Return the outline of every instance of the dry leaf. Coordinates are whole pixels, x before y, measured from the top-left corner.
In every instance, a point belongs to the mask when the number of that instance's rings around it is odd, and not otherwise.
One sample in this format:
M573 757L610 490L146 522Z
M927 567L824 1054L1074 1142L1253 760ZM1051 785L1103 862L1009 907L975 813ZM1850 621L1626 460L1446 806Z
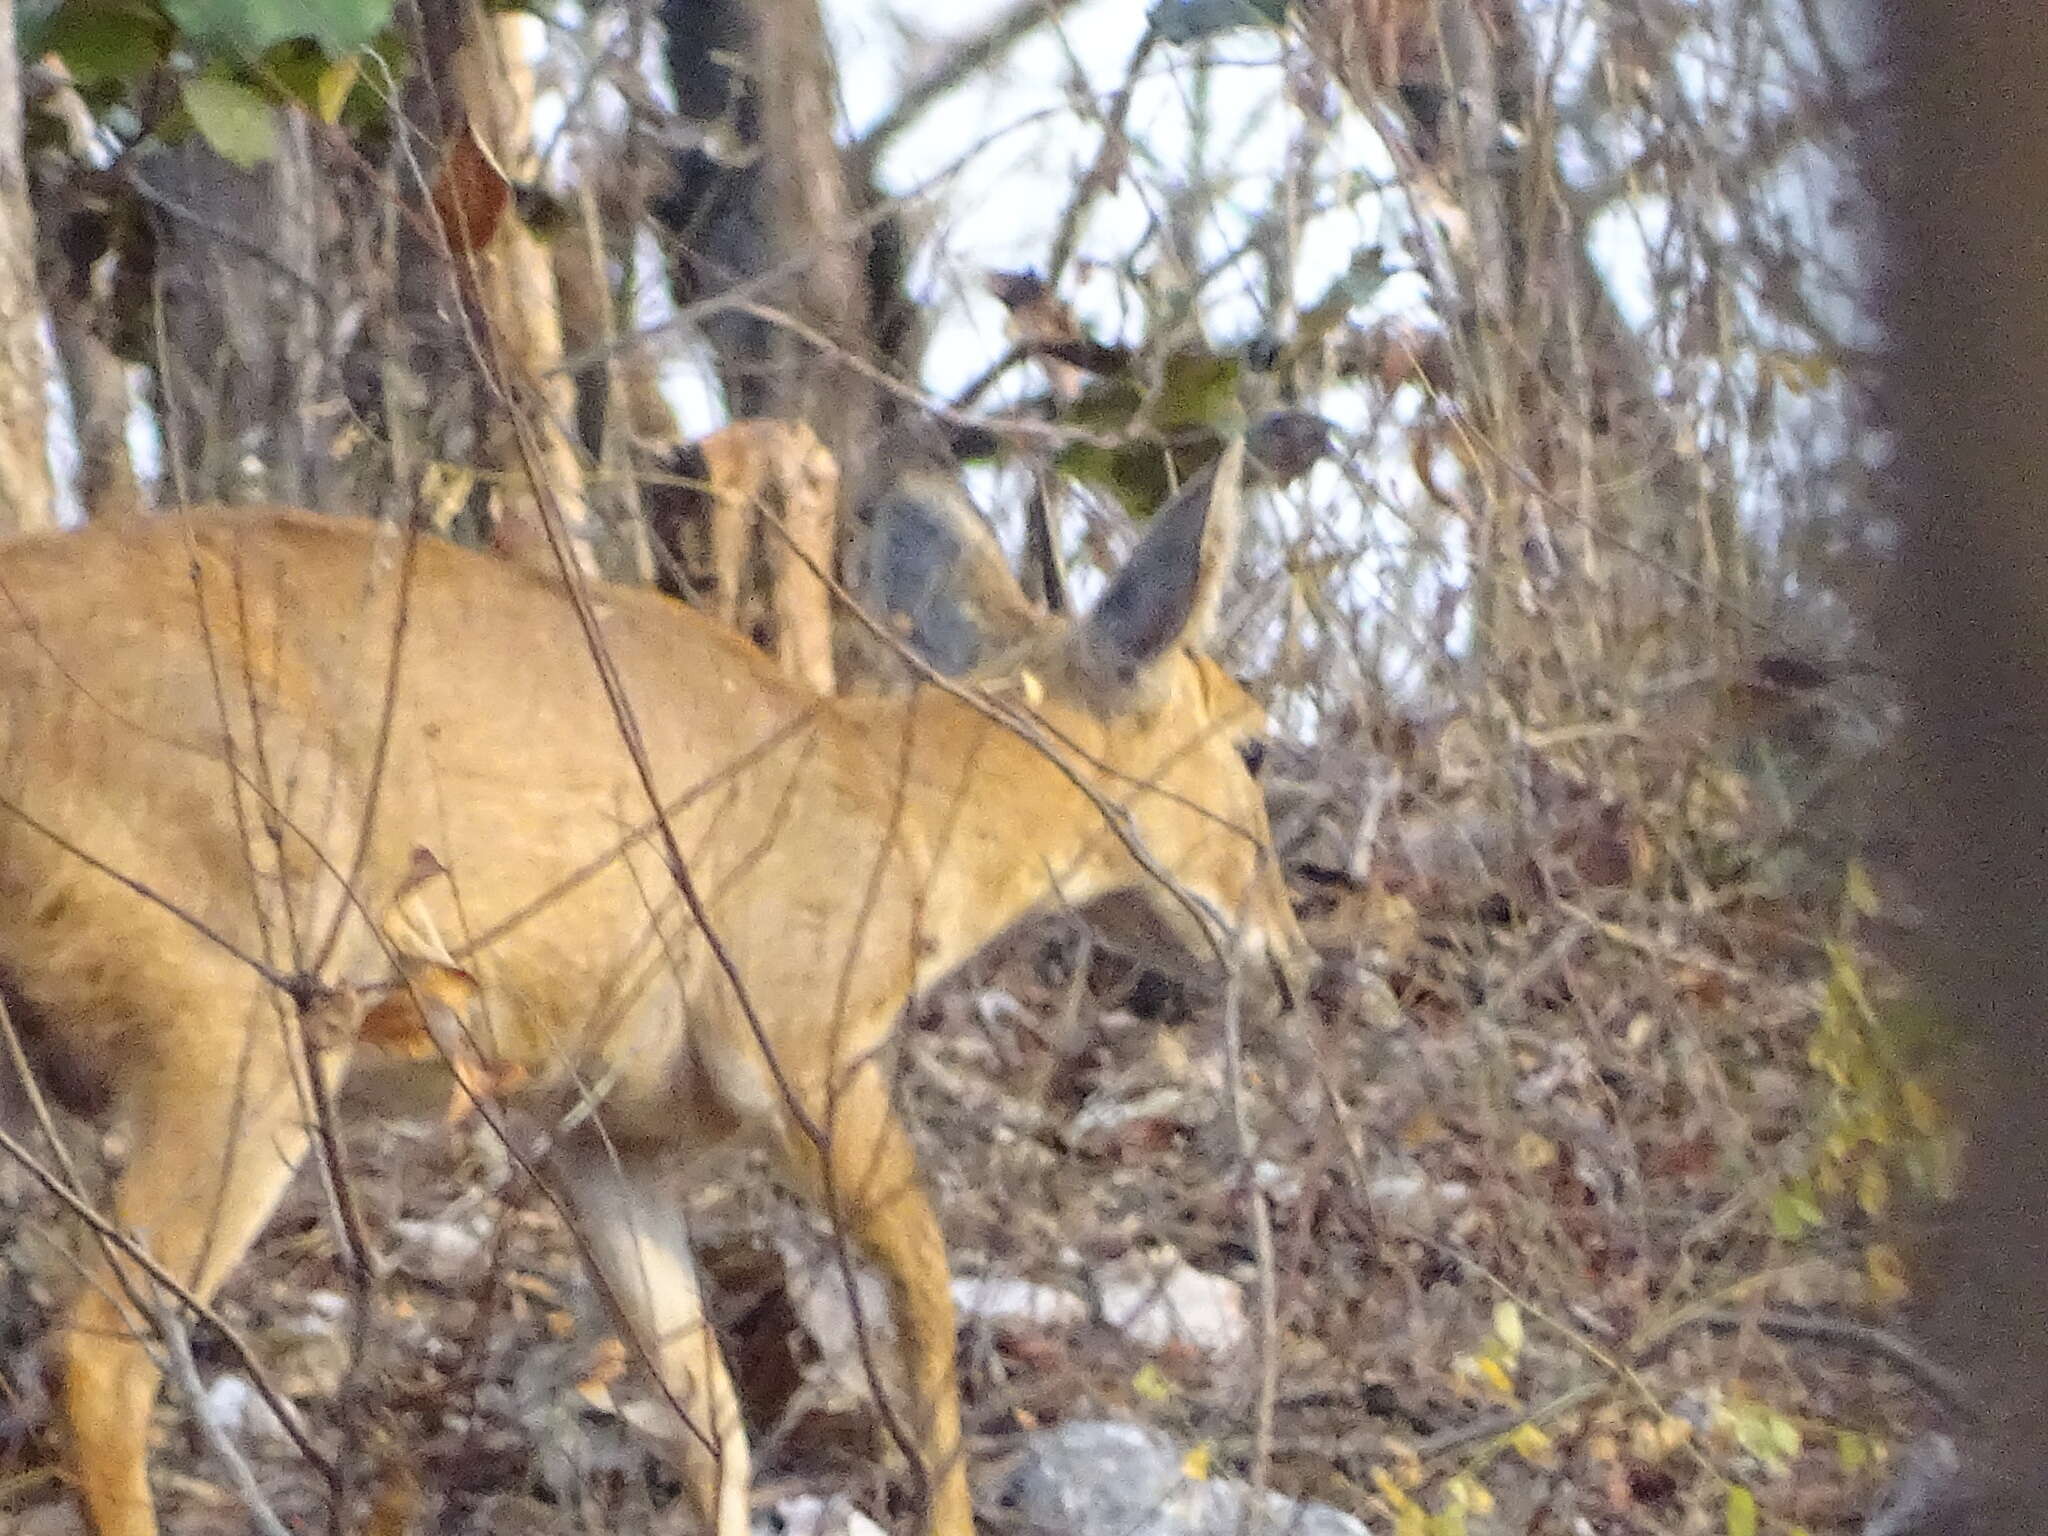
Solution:
M466 121L448 141L429 197L434 218L453 255L474 256L491 242L511 201L511 183L472 128Z
M1547 1469L1557 1466L1558 1457L1555 1445L1546 1432L1533 1422L1525 1421L1514 1429L1508 1437L1508 1443L1524 1460L1537 1467Z
M1431 1145L1448 1139L1451 1133L1442 1120L1431 1110L1423 1109L1411 1116L1399 1130L1398 1139L1403 1147L1412 1150Z

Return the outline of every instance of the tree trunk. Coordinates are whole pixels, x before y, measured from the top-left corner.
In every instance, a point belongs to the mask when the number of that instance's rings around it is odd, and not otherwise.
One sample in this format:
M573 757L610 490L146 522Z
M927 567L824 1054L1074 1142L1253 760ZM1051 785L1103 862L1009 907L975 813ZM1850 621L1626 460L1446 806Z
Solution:
M621 530L626 546L614 565L645 582L656 574L640 471L645 464L662 462L680 446L682 434L675 414L660 390L652 349L630 332L630 307L613 294L607 271L615 258L631 289L631 245L638 226L632 210L635 199L604 195L595 189L609 180L600 166L585 166L578 193L577 223L553 239L551 253L567 357L583 360L573 372L577 434L585 454L599 466L592 498L602 497L602 520Z
M484 458L501 475L494 499L494 543L503 554L549 574L559 570L548 529L549 513L556 515L571 557L587 575L596 573L582 463L571 431L576 407L575 383L564 371L563 326L549 254L513 211L508 209L487 245L471 254L492 376L501 391L486 431ZM455 94L471 130L514 185L533 180L537 166L532 124L535 86L524 35L528 19L518 14L489 14L468 5L462 18L468 28L452 67Z
M28 170L36 227L39 279L71 414L79 455L77 493L88 521L107 521L142 516L146 503L126 436L134 405L128 367L107 340L106 298L94 281L110 219L107 209L94 203L89 151L92 125L88 109L70 84L54 70L43 70L35 106L64 124L63 146L48 148L31 160Z
M697 146L671 156L668 186L650 201L650 212L669 235L670 279L679 304L714 304L723 293L745 289L733 306L712 309L701 327L715 354L731 417L802 419L815 429L839 464L846 484L857 484L893 406L875 372L913 378L920 334L901 288L902 234L893 221L867 218L876 196L865 183L854 185L834 133L837 90L817 0L664 0L661 11L679 118L697 131Z
M319 408L342 393L331 342L341 271L326 255L335 244L338 215L305 124L279 112L276 156L246 171L226 161L196 136L142 156L138 169L154 231L155 315L119 317L145 339L165 448L168 499L318 503L329 493L333 414Z
M836 86L819 7L782 0L749 0L764 107L762 134L777 250L799 267L789 302L793 318L813 334L805 336L790 328L776 331L778 415L807 422L849 476L863 472L879 418L876 388L868 373L876 361L867 333L866 239L856 231L844 166L835 135Z
M1911 692L1917 787L1898 815L1917 845L1934 942L1925 996L1968 1044L1950 1085L1968 1141L1960 1202L1935 1216L1931 1271L1915 1287L1931 1306L1935 1331L1970 1377L1988 1409L1964 1461L1977 1486L1973 1510L1931 1513L1919 1526L1927 1535L2016 1536L2041 1530L2048 1501L2048 1228L2042 1213L2048 1178L2048 954L2048 524L2040 504L2048 476L2048 48L2048 8L1917 0L1882 12L1889 48L1879 54L1897 98L1863 148L1886 217L1889 339L1899 348L1885 391L1901 477L1898 525L1874 529L1879 546L1898 548L1897 578L1886 604Z
M55 526L55 498L47 451L47 364L41 332L41 307L36 279L35 240L23 153L23 97L13 0L0 0L0 532L37 531Z
M97 522L139 518L148 507L130 454L127 433L133 407L127 367L96 331L90 306L75 296L53 290L50 295L52 334L70 402L79 455L77 492L87 520Z
M712 347L730 418L748 430L770 421L814 433L850 502L864 500L868 481L888 470L874 456L901 411L885 380L915 378L922 334L903 289L903 234L894 219L869 216L878 201L864 167L856 176L836 138L836 83L818 0L661 0L666 52L681 123L697 132L695 146L668 154L666 183L648 199L648 212L664 230L671 289L678 304L703 308L700 329ZM783 662L814 682L833 671L818 649L829 626L815 604L822 591L777 530L723 543L719 561L768 539L772 559L746 561L749 582L794 581L801 595L774 589L741 593L738 611L774 615ZM781 488L806 540L819 535L815 515L826 517L822 538L838 564L849 527L836 503L815 500L822 478L808 474L785 476ZM684 489L648 498L657 543L678 528L670 502L697 505Z

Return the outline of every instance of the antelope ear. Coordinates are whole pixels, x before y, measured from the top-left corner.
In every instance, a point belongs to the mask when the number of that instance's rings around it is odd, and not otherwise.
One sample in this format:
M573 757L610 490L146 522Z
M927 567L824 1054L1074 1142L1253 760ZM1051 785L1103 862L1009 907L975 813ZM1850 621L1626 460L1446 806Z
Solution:
M864 603L936 670L952 677L970 674L1024 640L1038 620L1011 573L993 533L956 484L945 476L921 471L904 476L866 510L867 529L856 586Z
M1199 645L1207 635L1231 561L1240 514L1245 445L1241 437L1232 438L1215 464L1192 479L1155 516L1137 551L1113 579L1076 635L1079 662L1084 671L1105 684L1130 685L1158 660L1178 647Z

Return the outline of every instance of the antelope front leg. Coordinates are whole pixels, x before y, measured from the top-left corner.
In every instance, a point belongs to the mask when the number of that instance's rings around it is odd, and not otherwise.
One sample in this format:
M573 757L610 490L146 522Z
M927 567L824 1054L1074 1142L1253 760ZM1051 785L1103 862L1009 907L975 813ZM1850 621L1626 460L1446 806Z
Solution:
M203 1302L212 1297L262 1228L305 1149L309 1136L280 1025L267 1019L251 1029L249 1002L230 993L212 1011L185 1015L180 1043L190 1054L137 1073L132 1155L114 1194L118 1226ZM148 1425L161 1374L148 1343L152 1322L130 1299L150 1297L154 1287L139 1268L113 1250L91 1257L64 1338L67 1413L76 1480L95 1536L157 1536L147 1473Z
M783 1147L787 1171L803 1196L832 1216L838 1228L880 1269L888 1289L906 1377L915 1396L907 1425L919 1463L925 1501L924 1530L931 1536L973 1536L973 1516L962 1447L955 1355L955 1317L943 1237L919 1181L911 1144L889 1100L887 1084L871 1062L860 1066L829 1103L812 1107L814 1123L826 1132L822 1151L801 1128L790 1128Z
M748 1536L750 1457L735 1392L715 1337L704 1315L696 1267L673 1171L659 1156L610 1145L591 1135L558 1156L557 1167L564 1195L590 1248L626 1343L643 1348L682 1417L678 1455L692 1500L714 1536Z

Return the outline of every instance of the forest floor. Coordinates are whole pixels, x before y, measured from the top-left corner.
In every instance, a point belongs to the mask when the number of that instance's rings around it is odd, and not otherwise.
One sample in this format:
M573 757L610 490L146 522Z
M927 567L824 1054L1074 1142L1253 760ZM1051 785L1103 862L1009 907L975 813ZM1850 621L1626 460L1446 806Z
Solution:
M1694 773L1628 805L1578 787L1515 814L1506 840L1441 784L1376 796L1371 762L1303 767L1274 796L1305 922L1327 961L1313 998L1290 1016L1245 1013L1241 1060L1230 1061L1220 1004L1090 951L1074 922L1039 926L988 954L915 1011L904 1034L900 1089L959 1276L1037 1281L1081 1303L1040 1319L962 1317L962 1371L976 1481L993 1530L1004 1467L1032 1429L1090 1418L1141 1419L1186 1445L1189 1477L1253 1475L1398 1534L1857 1531L1911 1438L1941 1420L1943 1386L1904 1348L1913 1297L1892 1229L1897 1210L1946 1183L1953 1142L1902 1044L1915 1018L1871 950L1887 912L1852 862L1798 895L1760 832L1747 778ZM416 1530L561 1535L658 1529L676 1493L648 1421L652 1398L609 1337L556 1214L478 1126L355 1133L349 1156L370 1229L394 1260L351 1362L351 1295L316 1179L306 1175L218 1305L304 1412L311 1436L357 1474L357 1499L416 1510ZM814 1267L825 1240L742 1164L691 1196L720 1320L755 1423L760 1500L839 1487L886 1525L896 1507L858 1375L807 1338L784 1282ZM34 1347L64 1273L51 1209L18 1189L0 1217L0 1528L43 1536L75 1530L49 1457ZM325 1530L329 1489L257 1408L233 1352L203 1328L192 1341L209 1400L289 1530ZM1240 1345L1109 1325L1098 1302L1117 1266L1168 1249L1235 1298L1251 1327ZM158 1411L157 1480L170 1536L249 1530L231 1473L174 1393ZM1250 1217L1254 1188L1272 1212L1265 1253ZM1228 1088L1239 1075L1246 1159Z

